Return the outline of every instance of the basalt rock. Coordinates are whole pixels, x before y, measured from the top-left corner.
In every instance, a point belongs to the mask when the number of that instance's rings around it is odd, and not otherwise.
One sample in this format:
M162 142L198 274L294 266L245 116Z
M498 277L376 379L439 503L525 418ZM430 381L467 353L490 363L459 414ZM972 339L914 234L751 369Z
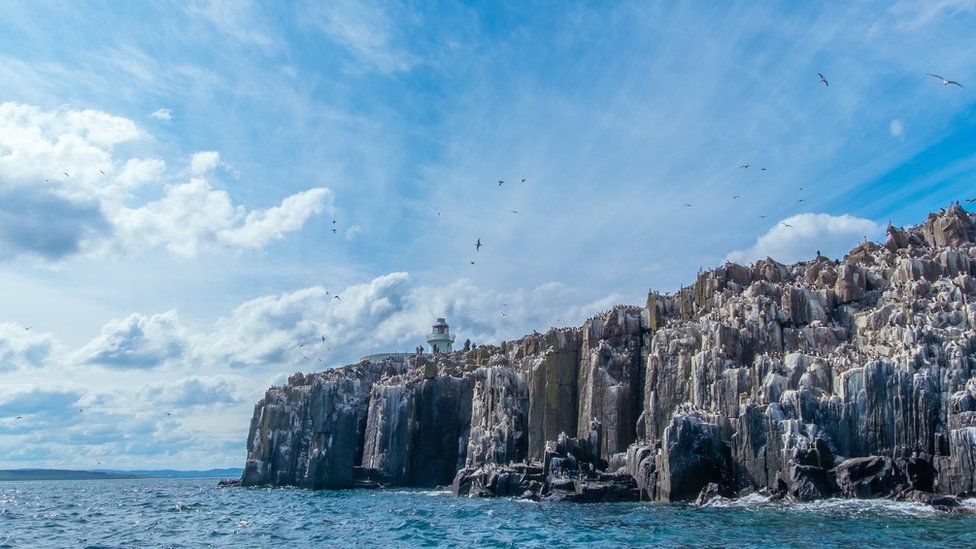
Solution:
M888 229L884 245L864 242L839 261L821 256L789 266L767 258L749 266L729 264L699 274L693 284L672 294L650 293L643 307L617 306L574 328L563 328L458 352L387 358L313 374L296 374L283 386L270 388L254 410L242 484L292 485L313 488L394 485L431 486L452 483L458 495L526 497L543 500L602 501L637 497L662 501L691 501L762 490L801 501L826 497L889 497L929 501L976 493L976 217L953 204L914 227Z

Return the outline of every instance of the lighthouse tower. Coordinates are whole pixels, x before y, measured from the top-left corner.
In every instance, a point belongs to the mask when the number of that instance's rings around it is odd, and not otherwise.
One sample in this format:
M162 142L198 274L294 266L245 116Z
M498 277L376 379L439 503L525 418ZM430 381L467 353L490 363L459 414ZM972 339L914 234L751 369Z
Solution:
M449 327L444 318L437 318L432 327L432 332L426 338L432 352L447 352L451 351L455 336L449 333Z

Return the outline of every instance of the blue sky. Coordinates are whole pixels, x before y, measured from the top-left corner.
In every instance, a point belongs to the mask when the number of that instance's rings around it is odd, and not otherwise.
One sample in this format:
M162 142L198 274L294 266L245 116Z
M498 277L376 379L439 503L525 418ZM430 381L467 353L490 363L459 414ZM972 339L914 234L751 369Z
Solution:
M260 4L241 0L222 2L6 2L0 11L0 466L203 467L241 464L249 412L266 387L293 372L345 364L368 352L415 347L435 316L446 316L459 337L491 342L556 325L574 325L616 303L641 303L649 288L668 292L692 281L698 268L767 256L790 262L822 252L837 257L864 237L879 238L885 223L912 224L950 201L971 197L976 161L976 49L976 2L783 3L385 3L353 2ZM960 81L967 88L943 87L929 71Z

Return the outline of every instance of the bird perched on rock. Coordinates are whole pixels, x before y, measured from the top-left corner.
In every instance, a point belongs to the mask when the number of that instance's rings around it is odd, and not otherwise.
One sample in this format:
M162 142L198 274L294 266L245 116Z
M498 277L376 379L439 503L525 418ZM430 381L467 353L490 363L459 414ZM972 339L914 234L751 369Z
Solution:
M819 80L819 82L824 84L826 86L824 87L829 87L829 83L827 79L825 78L823 74L818 72Z
M927 73L928 76L941 80L943 86L947 86L954 85L961 88L965 87L958 82L953 80L949 80L937 74Z

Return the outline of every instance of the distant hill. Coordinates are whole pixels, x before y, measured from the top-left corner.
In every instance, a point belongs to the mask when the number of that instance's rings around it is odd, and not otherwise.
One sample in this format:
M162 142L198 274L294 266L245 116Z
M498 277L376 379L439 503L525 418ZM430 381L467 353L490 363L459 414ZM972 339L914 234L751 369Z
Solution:
M197 470L134 470L130 471L116 470L96 470L92 471L53 469L22 469L0 470L0 481L57 480L82 480L115 479L162 478L197 478L218 477L237 478L241 476L243 470L239 468L223 468L221 469Z
M0 481L54 480L78 480L101 479L124 479L145 478L139 475L124 473L113 473L98 471L65 470L53 469L19 469L15 470L0 470Z

